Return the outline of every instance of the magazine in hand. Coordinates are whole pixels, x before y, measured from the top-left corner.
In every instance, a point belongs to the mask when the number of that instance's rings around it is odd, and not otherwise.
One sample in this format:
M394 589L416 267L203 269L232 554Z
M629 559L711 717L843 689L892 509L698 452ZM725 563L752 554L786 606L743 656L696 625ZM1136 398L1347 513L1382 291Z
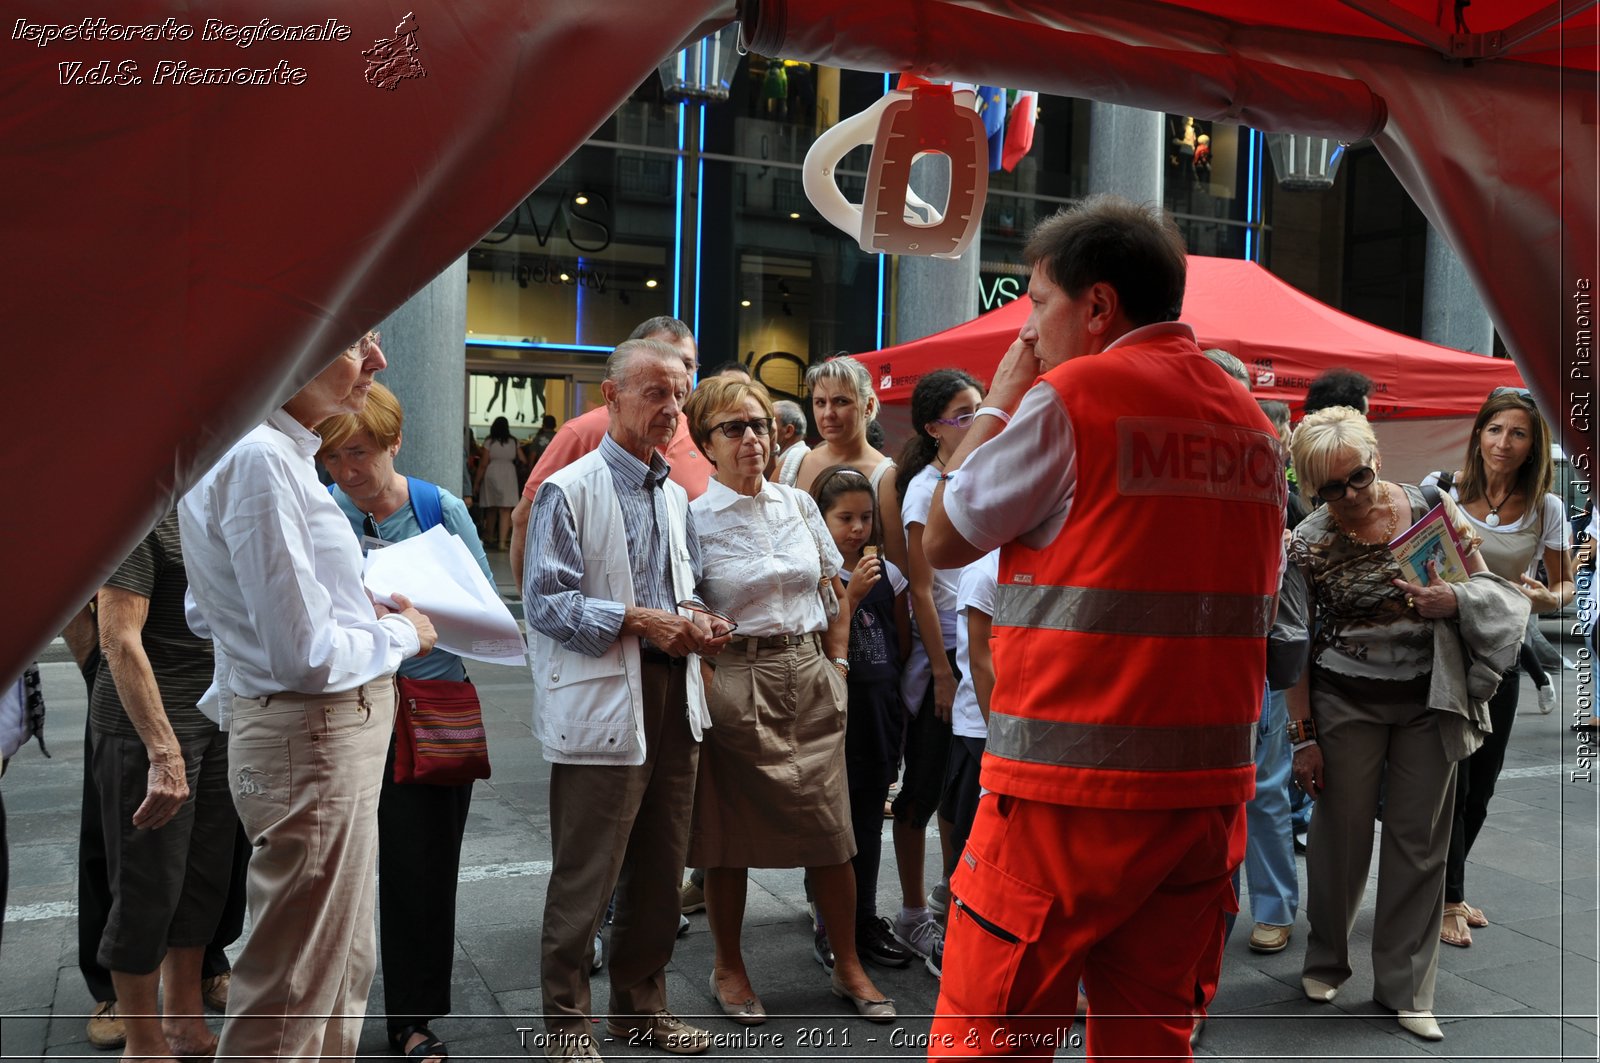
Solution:
M1431 582L1427 567L1429 561L1437 563L1440 577L1447 582L1466 582L1469 578L1456 530L1447 517L1442 501L1388 545L1402 571L1402 577L1413 583L1426 586Z

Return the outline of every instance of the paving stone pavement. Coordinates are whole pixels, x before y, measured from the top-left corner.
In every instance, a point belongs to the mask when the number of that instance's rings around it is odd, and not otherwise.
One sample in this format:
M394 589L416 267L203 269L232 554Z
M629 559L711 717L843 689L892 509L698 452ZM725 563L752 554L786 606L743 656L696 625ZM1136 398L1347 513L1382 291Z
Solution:
M1287 951L1264 957L1247 949L1249 899L1226 952L1220 990L1197 1056L1257 1060L1435 1058L1439 1059L1597 1059L1597 814L1600 780L1572 776L1583 752L1567 728L1579 695L1574 671L1561 676L1562 711L1538 716L1531 684L1526 685L1503 776L1469 868L1469 896L1493 921L1469 949L1442 949L1436 1009L1447 1039L1429 1045L1406 1035L1371 998L1370 952L1375 879L1353 932L1354 975L1333 1005L1310 1004L1298 989L1306 926L1302 913ZM539 1058L538 923L549 873L548 770L529 731L529 679L523 670L474 665L490 736L494 778L477 785L463 850L453 987L455 1013L433 1024L456 1061ZM1 785L7 816L12 876L0 956L0 1057L112 1059L86 1044L83 1022L92 1003L76 967L75 865L85 703L82 681L58 644L41 665L49 712L50 760L31 747L16 758ZM699 1017L718 1039L709 1058L752 1060L801 1057L922 1056L938 985L922 967L870 973L902 1012L896 1027L873 1026L846 1014L814 959L799 871L754 871L744 934L752 979L773 1017L764 1027L742 1028L717 1014L705 987L713 953L704 914L693 915L668 973L669 1003L684 1018ZM363 1055L385 1056L381 974L361 1042ZM886 824L879 911L891 916L899 900ZM597 1026L602 1054L611 1059L649 1054L610 1038ZM607 994L604 971L595 977L595 1000L603 1006ZM1083 1057L1081 1042L1059 1050L1062 1058Z

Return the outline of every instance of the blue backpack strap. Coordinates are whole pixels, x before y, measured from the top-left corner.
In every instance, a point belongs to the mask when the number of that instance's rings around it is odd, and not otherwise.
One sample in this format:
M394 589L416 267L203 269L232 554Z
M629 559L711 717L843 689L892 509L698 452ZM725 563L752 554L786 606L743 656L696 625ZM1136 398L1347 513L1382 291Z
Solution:
M440 489L431 482L407 476L410 495L410 502L421 530L425 532L433 527L442 523L442 507Z

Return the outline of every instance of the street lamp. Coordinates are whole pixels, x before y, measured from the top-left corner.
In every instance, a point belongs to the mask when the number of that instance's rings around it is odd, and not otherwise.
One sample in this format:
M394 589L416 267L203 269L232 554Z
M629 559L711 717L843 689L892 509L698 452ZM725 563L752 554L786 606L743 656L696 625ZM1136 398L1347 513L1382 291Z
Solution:
M739 26L735 23L669 56L658 67L666 97L725 101L729 96L731 81L740 57L737 46Z
M1333 187L1338 166L1345 152L1345 145L1331 138L1285 133L1267 133L1266 138L1268 148L1280 185L1289 190L1323 191Z

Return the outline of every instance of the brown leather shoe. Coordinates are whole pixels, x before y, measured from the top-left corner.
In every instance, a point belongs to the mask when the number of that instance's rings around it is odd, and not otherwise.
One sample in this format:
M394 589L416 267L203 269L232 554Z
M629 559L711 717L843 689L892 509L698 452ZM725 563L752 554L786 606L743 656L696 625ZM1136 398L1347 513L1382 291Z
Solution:
M97 1049L107 1050L124 1048L126 1042L126 1033L122 1018L117 1013L115 1000L97 1003L86 1024L86 1034L88 1042Z
M625 1039L624 1043L631 1047L637 1046L652 1047L672 1054L687 1055L703 1053L711 1047L709 1031L687 1024L669 1011L661 1010L646 1018L625 1022L613 1019L607 1021L607 1032L614 1037Z
M1260 923L1255 923L1248 943L1250 949L1259 953L1276 953L1284 950L1289 943L1292 927Z

